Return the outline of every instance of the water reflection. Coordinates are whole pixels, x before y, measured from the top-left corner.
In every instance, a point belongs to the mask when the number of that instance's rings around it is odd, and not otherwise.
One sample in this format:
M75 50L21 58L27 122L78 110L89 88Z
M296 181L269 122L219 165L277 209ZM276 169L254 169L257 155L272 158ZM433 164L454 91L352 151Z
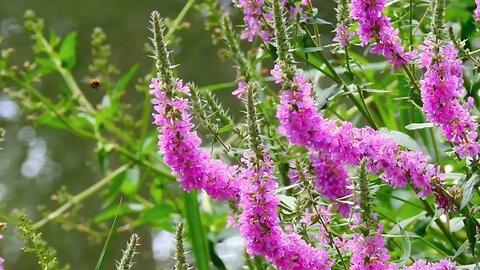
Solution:
M17 103L13 101L8 99L0 99L0 119L6 120L9 121L14 121L17 119L18 115L18 108Z
M6 129L7 133L5 141L1 146L5 150L0 151L0 204L4 206L1 210L5 214L16 208L24 209L32 220L38 220L40 216L37 206L47 204L50 209L55 209L56 205L49 197L63 185L67 186L69 193L78 194L101 178L94 152L95 144L81 139L65 131L31 124L27 118L15 102L0 95L0 126ZM116 1L108 0L104 1L88 0L82 1L68 0L62 1L48 0L40 1L18 0L14 2L6 0L0 0L0 34L4 40L2 47L14 47L16 51L13 61L21 63L32 58L32 43L27 32L23 27L23 15L26 9L34 9L39 16L44 17L47 31L52 30L63 36L72 31L78 31L78 46L77 65L73 71L75 77L79 80L89 75L88 66L91 62L90 36L94 28L98 26L102 27L107 35L108 42L112 44L112 63L125 73L135 62L140 64L140 75L147 73L151 67L151 60L143 51L144 44L149 36L148 23L150 12L155 9L160 11L164 16L173 17L184 7L185 1L171 0L124 1L120 4ZM202 16L198 13L191 13L187 18L191 23L191 29L179 33L181 43L173 48L175 63L181 63L178 69L179 75L188 81L194 81L200 85L230 81L234 78L234 72L229 63L221 62L217 56L217 49L211 44L210 34L203 31ZM47 241L58 250L61 261L70 264L74 270L93 269L102 247L98 245L92 245L85 234L72 231L65 232L58 224L50 224L41 229ZM159 258L158 251L171 251L173 239L161 238L147 228L136 228L135 231L141 235L141 253L137 258L135 268L140 269L169 269L165 261L155 261ZM24 244L16 238L13 228L9 228L0 244L0 253L6 257L6 269L33 269L37 268L34 256L21 254L20 247ZM104 269L114 269L114 261L121 256L121 251L128 239L128 233L124 233L115 238ZM102 200L97 196L85 202L82 214L86 216L94 216L102 211ZM41 91L54 99L58 97L60 82L56 80L44 80L41 85ZM144 95L136 95L132 88L127 98L131 104L143 104ZM101 95L94 91L87 91L87 97L94 102L100 102ZM224 96L231 100L229 93L225 92ZM199 68L199 63L210 68ZM173 253L169 252L168 262Z

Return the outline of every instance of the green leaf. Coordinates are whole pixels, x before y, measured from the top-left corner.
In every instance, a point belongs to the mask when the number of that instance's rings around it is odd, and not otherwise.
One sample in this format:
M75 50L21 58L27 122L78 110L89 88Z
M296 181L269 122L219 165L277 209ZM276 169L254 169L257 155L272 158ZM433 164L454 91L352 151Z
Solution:
M402 242L403 246L402 255L398 264L401 266L405 266L409 259L411 254L411 243L409 237L409 236L405 230L404 231L403 227L400 227L403 236L402 238Z
M121 198L119 204L117 208L117 212L113 221L108 235L102 250L99 258L96 265L95 270L99 270L104 268L102 268L103 265L105 256L109 246L110 246L117 218L119 209L120 209L122 202Z
M321 47L309 47L307 48L298 48L297 51L303 53L309 53L321 51L323 51L325 50Z
M46 75L51 73L55 71L56 70L55 66L50 59L38 57L36 58L35 59L36 64L37 63L39 67L38 67L37 71L39 74L40 75Z
M451 219L450 219L449 223L449 227L452 233L453 232L457 232L463 229L464 228L464 224L463 222L465 218L466 217L456 217Z
M119 80L115 87L113 91L113 97L114 101L113 102L121 96L125 90L131 80L138 70L140 65L136 64L135 65L131 67L127 73Z
M434 127L434 124L430 123L412 123L404 127L408 130L415 130L429 128Z
M452 259L452 261L457 257L465 252L469 245L469 240L466 240L458 249L455 253Z
M209 256L208 249L207 240L203 224L202 224L197 195L197 191L194 190L189 193L184 192L184 197L186 216L189 232L192 242L193 251L196 259L196 265L199 270L209 270Z
M421 152L421 150L416 141L406 134L399 131L389 130L385 128L380 128L380 133L396 141L398 144L411 150Z
M299 183L296 183L288 186L284 186L277 188L275 192L278 194L282 193L286 191L294 188L299 186Z
M150 223L154 225L155 226L160 227L163 225L165 225L171 221L171 217L170 216L174 211L174 209L169 205L159 205L152 208L148 208L150 209L145 210L139 218L133 222L133 226L137 226L141 225L145 223Z
M122 216L129 213L133 213L135 211L128 205L120 205L122 206L118 206L105 210L101 213L95 217L94 221L95 223L99 223L107 220L113 217L117 217Z
M471 217L466 217L464 221L465 226L468 240L470 244L470 249L472 253L473 255L475 251L476 239L476 227L474 223L471 219Z
M70 32L64 39L60 47L59 55L62 63L62 67L66 68L67 69L71 69L75 66L76 60L76 49L77 33L75 32Z
M333 26L333 24L327 21L317 17L313 17L315 18L308 18L307 20L307 24L326 25L330 25Z
M227 125L217 130L219 131L216 131L220 134L222 134L229 131L233 129L234 125L232 124L228 124L230 125Z
M463 184L463 195L461 203L460 210L464 208L470 201L473 196L474 190L477 183L479 182L480 178L478 174L476 173L474 173L470 178L470 179Z
M139 188L140 178L140 170L138 166L135 166L130 169L127 172L125 176L125 182L124 180L120 189L122 193L126 194L127 196L131 197L137 194Z

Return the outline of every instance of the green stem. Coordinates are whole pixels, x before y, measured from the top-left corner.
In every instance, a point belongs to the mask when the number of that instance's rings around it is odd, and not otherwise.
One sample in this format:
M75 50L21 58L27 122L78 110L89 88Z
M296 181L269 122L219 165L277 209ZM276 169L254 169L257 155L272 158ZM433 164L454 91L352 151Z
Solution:
M457 242L453 237L452 235L441 221L442 220L436 219L435 222L450 243L454 250L458 250L458 246ZM434 218L435 214L435 212L426 200L422 200L422 202L424 205L428 215Z
M209 257L207 239L202 222L199 207L197 195L197 191L194 190L189 193L184 192L184 199L186 215L187 223L188 225L194 253L196 260L196 265L199 270L209 270Z
M432 143L433 146L436 159L437 164L439 161L440 163L440 156L441 158L440 152L438 148L437 143L435 137L435 135L432 129L429 129L429 133L431 137Z
M169 28L169 32L165 35L165 40L168 41L172 38L176 30L179 28L180 24L181 23L188 12L193 6L196 0L189 0L180 12Z
M53 220L60 216L67 211L73 206L81 202L86 199L100 190L118 176L127 170L130 166L130 164L125 164L114 171L110 174L99 181L82 192L74 196L73 198L53 212L48 215L44 218L33 225L33 228L36 230L48 223L48 222Z
M42 32L35 32L37 38L42 44L45 49L45 51L50 58L56 69L62 77L64 81L67 85L74 99L78 100L79 104L83 106L89 114L95 114L95 110L88 100L85 97L83 93L73 77L70 71L62 66L62 62L59 58L57 54L51 46L50 44L44 36Z

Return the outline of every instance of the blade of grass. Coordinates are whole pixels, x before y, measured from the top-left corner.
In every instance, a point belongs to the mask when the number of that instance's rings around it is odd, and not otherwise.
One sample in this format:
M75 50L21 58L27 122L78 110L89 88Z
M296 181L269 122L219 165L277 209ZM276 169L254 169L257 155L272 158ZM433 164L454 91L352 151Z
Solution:
M197 191L195 190L188 193L184 192L184 198L186 217L194 254L196 259L196 263L199 270L209 270L209 257L207 240L203 225L201 219L198 202L197 195Z
M95 270L99 270L102 269L103 264L104 260L108 247L110 244L112 239L111 237L114 230L118 214L118 212L122 203L122 198L120 198L120 200L119 204L117 208L117 212L112 223L109 233L106 240L99 258L96 265Z

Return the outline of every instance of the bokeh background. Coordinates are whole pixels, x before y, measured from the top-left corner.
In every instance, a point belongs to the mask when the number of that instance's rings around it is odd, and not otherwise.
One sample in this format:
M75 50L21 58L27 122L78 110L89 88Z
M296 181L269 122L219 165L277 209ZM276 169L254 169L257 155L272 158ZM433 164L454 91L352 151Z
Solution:
M94 150L94 143L77 137L65 131L42 126L36 126L28 120L28 112L20 110L18 105L0 94L0 126L6 129L6 139L1 145L0 162L0 221L14 209L23 209L33 221L41 219L38 207L44 205L52 210L57 206L50 198L61 186L66 186L70 194L77 194L101 178ZM0 0L0 35L4 40L2 47L13 47L16 51L14 59L20 63L31 56L32 42L23 24L24 10L31 9L44 19L47 31L51 29L63 37L73 30L78 32L77 63L73 71L78 80L91 76L87 68L92 60L90 43L92 30L98 26L103 28L112 47L112 61L122 72L126 72L133 64L140 64L140 71L136 74L147 74L153 63L143 49L149 35L149 15L152 10L159 10L164 17L175 18L185 4L185 0L147 0L143 1L93 0L36 0ZM180 64L178 71L180 78L202 85L232 81L235 75L230 62L223 62L218 55L220 47L213 45L208 32L204 30L203 19L207 14L192 10L186 17L190 27L177 32L177 36L182 40L173 49L175 62ZM64 232L59 225L53 223L41 228L46 240L58 251L61 262L70 264L72 268L80 270L93 269L102 248L102 244L93 244L84 234L73 231ZM165 259L171 257L172 237L147 228L140 228L141 242L141 253L137 258L136 269L166 269ZM25 255L19 249L25 244L16 238L14 229L11 225L0 243L0 252L6 259L6 270L39 269L32 254ZM128 237L126 233L118 235L114 241L105 269L114 269L114 259L120 257L120 250L124 247ZM95 196L86 201L80 213L86 217L101 213L101 197ZM50 96L56 96L62 83L60 78L43 81L41 89ZM321 17L333 20L333 1L325 1L319 12ZM235 110L239 106L227 90L219 94L222 101ZM130 104L143 104L143 96L131 89L127 94ZM90 100L100 101L100 94L84 84L83 89Z

